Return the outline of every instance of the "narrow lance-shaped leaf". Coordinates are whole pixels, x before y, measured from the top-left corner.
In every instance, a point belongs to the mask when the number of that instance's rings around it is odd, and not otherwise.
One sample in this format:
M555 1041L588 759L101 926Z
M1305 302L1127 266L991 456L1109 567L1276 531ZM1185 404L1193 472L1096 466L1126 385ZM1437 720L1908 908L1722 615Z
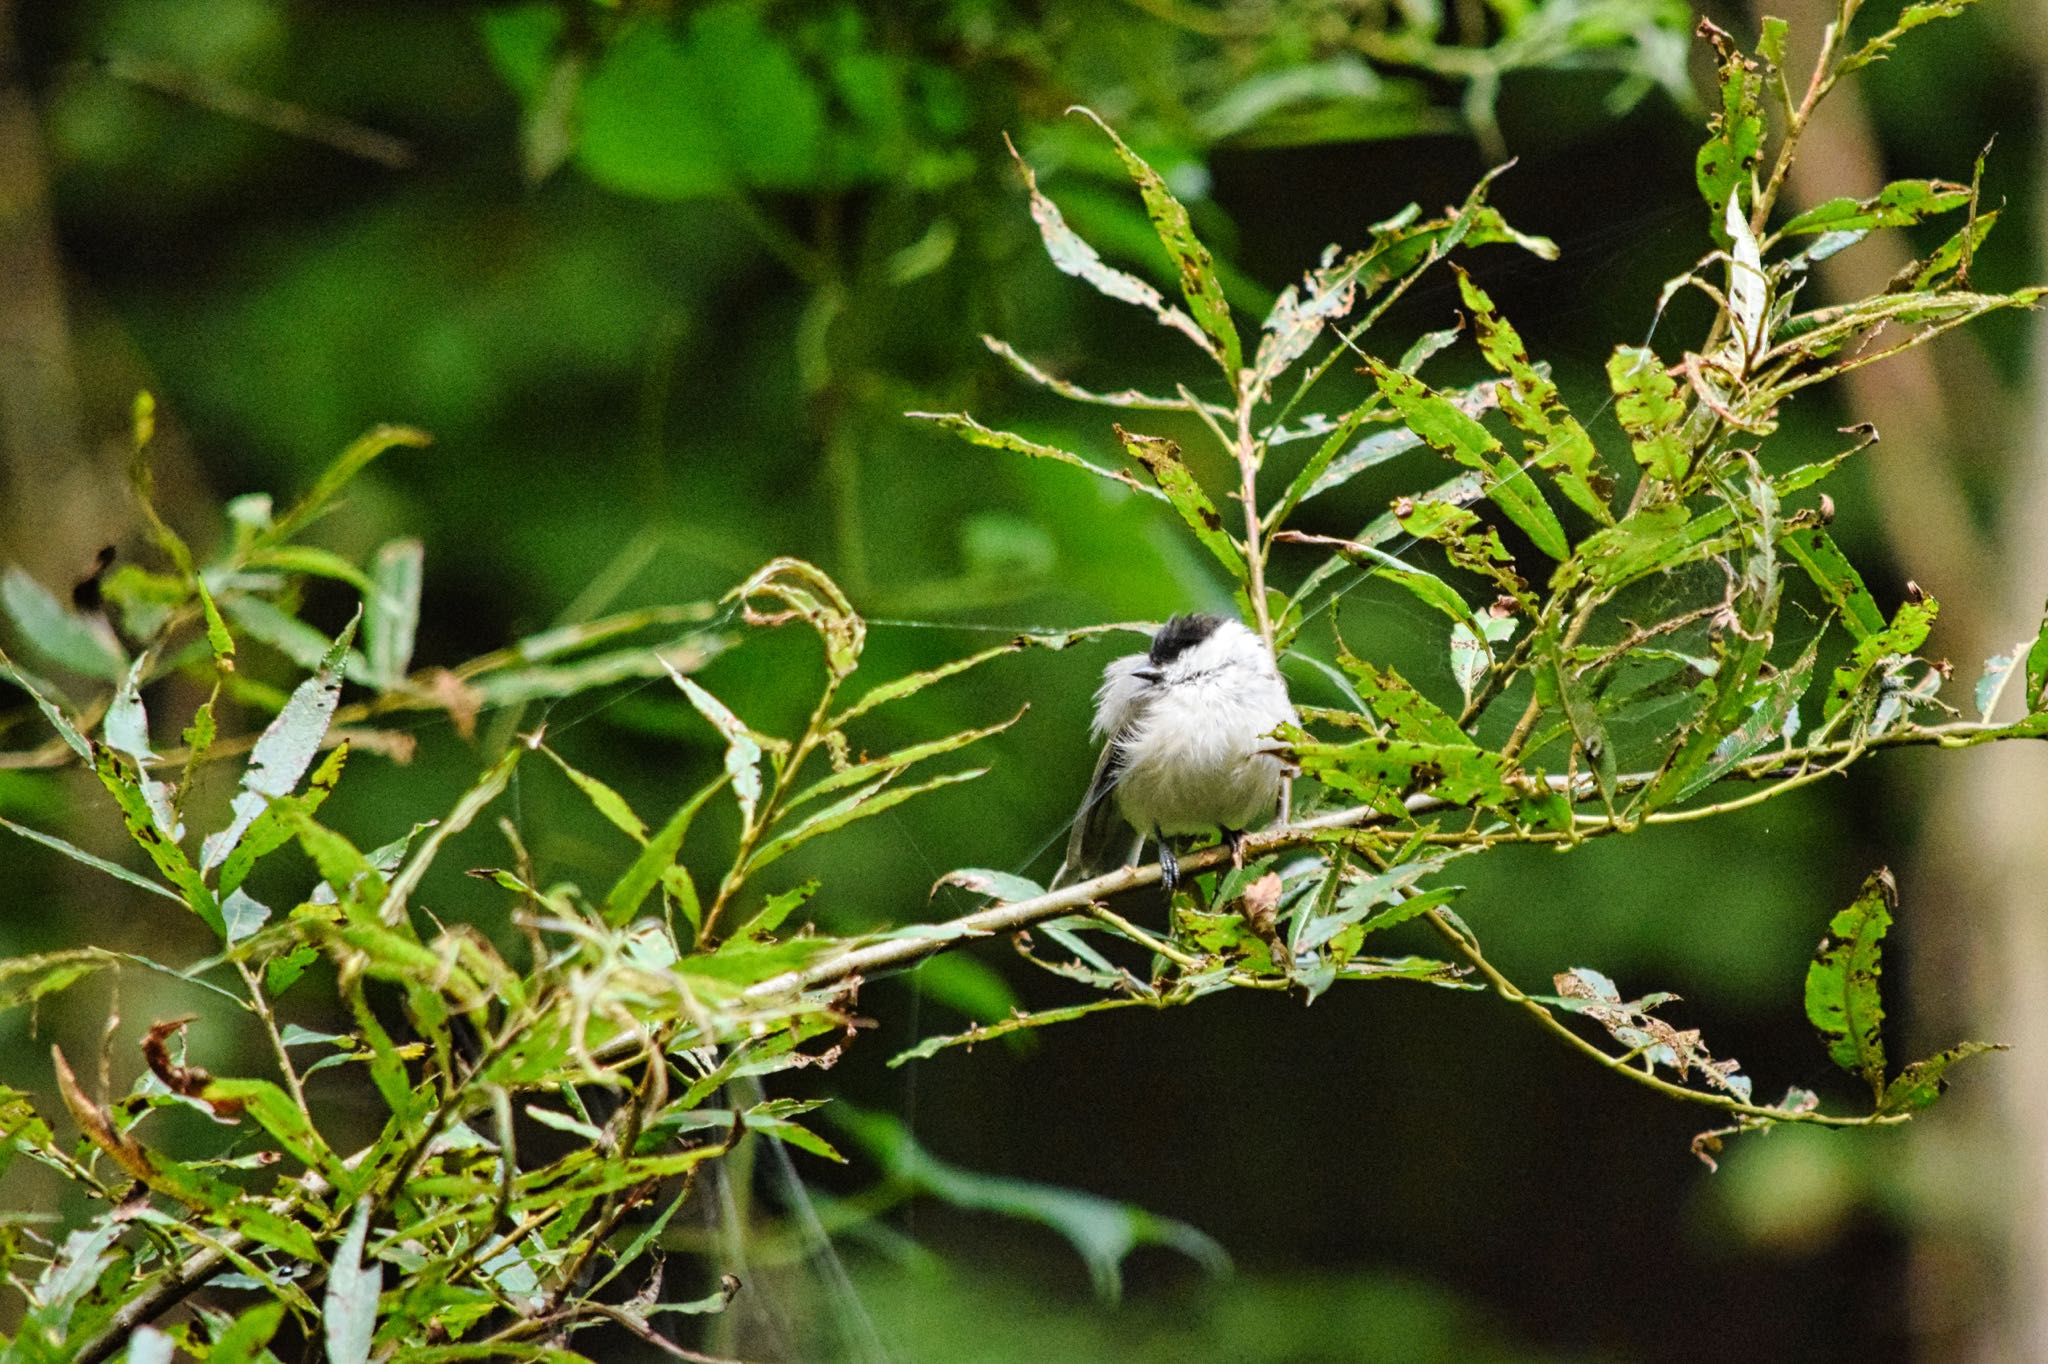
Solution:
M630 921L664 873L674 864L692 822L705 803L731 778L724 774L707 784L682 803L661 829L648 839L633 861L607 894L604 909L605 922L616 926Z
M1870 1086L1875 1100L1882 1102L1886 1087L1880 990L1881 948L1896 901L1896 885L1889 871L1881 868L1867 879L1855 902L1834 916L1808 970L1805 986L1805 1009L1810 1022L1822 1034L1831 1059L1845 1071L1862 1077Z
M382 1282L382 1265L362 1263L373 1200L366 1198L359 1203L328 1272L322 1317L328 1364L367 1364L375 1333Z
M1586 430L1567 409L1554 383L1531 362L1517 330L1499 313L1490 297L1461 269L1453 266L1465 305L1470 311L1481 352L1489 363L1507 381L1497 386L1499 406L1518 427L1532 437L1527 450L1538 466L1549 472L1568 499L1602 523L1613 524L1609 502L1615 486Z
M1824 529L1808 526L1784 535L1779 543L1789 557L1799 564L1834 606L1846 630L1857 643L1868 640L1886 629L1885 619L1858 572Z
M424 546L416 538L389 542L379 549L372 566L372 590L367 600L363 630L370 677L374 686L387 690L403 679L409 667L414 649L422 593Z
M201 866L206 872L220 866L253 822L274 798L289 795L311 764L332 721L342 687L341 671L360 618L360 611L343 629L314 675L300 684L259 738L252 752L226 828L208 837L202 845Z
M1181 292L1199 326L1216 342L1224 370L1234 383L1243 360L1241 345L1210 251L1194 233L1186 207L1172 194L1159 174L1125 144L1113 129L1092 111L1081 107L1075 111L1091 120L1109 137L1141 195L1157 235L1177 268Z
M1384 399L1397 408L1410 428L1440 453L1488 475L1486 495L1543 553L1561 561L1570 552L1562 526L1532 479L1505 453L1499 441L1475 419L1428 385L1375 359L1368 359L1368 367Z
M1921 179L1896 181L1886 185L1877 195L1862 199L1838 197L1799 214L1780 229L1778 236L1905 226L1967 205L1972 195L1969 186L1943 181Z
M110 748L95 744L92 750L95 773L116 802L130 836L148 854L160 872L177 888L183 901L218 935L225 936L225 922L213 892L207 887L200 869L194 867L181 846L157 827L155 815L137 777L132 775Z
M609 822L637 843L645 845L649 830L622 796L608 785L572 766L549 746L542 744L538 748L551 759L591 802L594 808Z
M162 885L127 868L85 851L58 837L0 817L0 826L22 837L43 845L63 855L133 886L181 903L182 897Z
M467 827L479 813L503 792L526 748L523 744L515 744L464 794L445 819L435 826L390 885L379 911L379 917L385 925L395 925L403 919L410 895L418 886L440 850L447 840Z
M750 876L810 839L883 812L926 792L984 775L988 769L978 768L933 778L909 787L859 790L826 807L801 823L764 843L747 862L744 873Z
M1005 450L1035 458L1047 459L1079 468L1145 495L1163 500L1165 495L1126 471L1103 468L1067 450L1037 442L1010 432L990 429L965 413L936 413L919 411L904 414L909 418L931 422L973 444L987 448Z
M1842 60L1836 69L1837 76L1846 75L1889 56L1898 39L1906 32L1930 22L1960 14L1972 4L1975 0L1921 0L1905 7L1896 23L1889 29L1869 39L1862 47Z
M1014 715L993 725L960 731L948 736L915 744L841 768L807 787L788 800L782 807L785 812L795 809L820 796L896 772L933 757L956 751L980 740L1005 731L1022 718L1025 708L1020 708Z
M701 715L717 729L726 742L725 771L732 782L745 827L752 828L763 786L759 765L762 753L759 743L741 720L718 699L694 681L671 669L670 676Z
M1118 426L1113 429L1128 453L1150 471L1168 500L1199 541L1240 584L1247 581L1249 571L1238 544L1225 529L1222 515L1181 457L1178 444L1167 439L1130 433Z
M1038 1222L1064 1235L1087 1264L1099 1292L1113 1298L1120 1287L1120 1264L1136 1246L1160 1244L1188 1256L1212 1272L1221 1273L1228 1263L1221 1247L1194 1227L1130 1206L1072 1190L968 1171L948 1164L919 1147L908 1128L898 1119L882 1113L853 1110L840 1102L830 1110L842 1130L873 1157L892 1178L905 1187L935 1196L957 1207L997 1213Z
M1006 137L1005 142L1026 182L1033 217L1039 227L1049 258L1061 272L1081 279L1106 296L1142 307L1153 313L1160 323L1181 332L1212 357L1218 353L1201 326L1177 307L1166 303L1159 290L1145 281L1106 264L1095 249L1071 230L1057 206L1039 189L1035 173Z
M1937 1102L1948 1087L1947 1071L1956 1062L1991 1051L2008 1050L2007 1044L1966 1040L1930 1058L1908 1064L1887 1086L1878 1110L1882 1114L1910 1113L1924 1109Z
M102 723L102 733L109 747L129 758L138 776L139 788L159 832L175 843L183 837L183 828L177 819L174 804L175 792L170 783L150 777L149 766L158 760L150 745L148 714L140 694L141 675L147 655L137 658L125 674Z
M1699 31L1716 47L1721 107L1709 119L1709 137L1696 156L1696 183L1710 211L1709 222L1718 242L1728 246L1725 224L1730 202L1743 211L1741 190L1747 185L1760 155L1765 129L1761 100L1762 80L1754 65L1723 29L1703 19Z
M25 691L67 746L80 757L91 761L91 752L88 742L61 709L47 696L43 685L20 670L7 655L4 650L0 650L0 680Z
M325 510L342 489L373 460L390 449L401 446L423 448L431 443L431 438L421 431L407 427L380 425L351 443L322 473L304 497L262 533L260 539L263 544L277 544L288 540L300 529Z

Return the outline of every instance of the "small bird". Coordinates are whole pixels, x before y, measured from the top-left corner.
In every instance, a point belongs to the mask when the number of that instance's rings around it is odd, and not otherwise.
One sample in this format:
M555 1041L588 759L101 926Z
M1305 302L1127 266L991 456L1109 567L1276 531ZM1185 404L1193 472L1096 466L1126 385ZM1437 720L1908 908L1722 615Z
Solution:
M1158 841L1163 880L1170 896L1179 878L1172 838L1218 830L1240 860L1243 832L1273 809L1285 773L1284 744L1272 736L1279 725L1299 723L1271 653L1261 637L1237 621L1206 613L1175 616L1156 631L1148 651L1110 661L1097 696L1092 734L1105 742L1085 801L1075 820L1066 857L1054 885L1099 874L1116 864L1120 821L1136 833L1123 864L1135 863L1148 837Z

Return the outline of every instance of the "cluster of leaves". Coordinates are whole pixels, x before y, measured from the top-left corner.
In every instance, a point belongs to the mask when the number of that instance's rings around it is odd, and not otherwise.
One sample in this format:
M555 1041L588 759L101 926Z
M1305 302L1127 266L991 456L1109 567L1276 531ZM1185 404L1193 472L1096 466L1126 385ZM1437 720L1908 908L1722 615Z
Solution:
M10 1222L0 1266L22 1301L19 1358L103 1359L137 1335L128 1358L259 1359L324 1334L329 1359L579 1358L571 1344L594 1326L656 1341L660 1314L720 1312L739 1284L681 1303L658 1299L664 1232L690 1195L697 1170L755 1138L842 1160L800 1117L816 1103L761 1095L760 1076L834 1063L855 1022L842 991L796 991L776 982L842 944L788 924L818 883L764 890L762 872L807 842L983 771L918 772L1009 727L1008 719L871 756L855 748L864 717L996 657L1069 638L1019 639L929 672L861 685L865 625L828 577L794 558L771 561L720 602L635 611L548 631L454 669L411 667L422 589L422 546L397 540L358 564L294 539L380 451L424 442L415 432L382 429L354 445L282 516L260 497L234 503L222 549L205 564L150 510L147 453L155 414L146 394L136 410L136 492L168 570L106 564L65 603L16 570L6 577L6 613L41 672L0 653L0 667L56 737L4 756L10 767L83 766L97 774L153 875L104 859L41 829L6 827L197 916L211 949L188 962L82 947L0 964L0 1008L28 1005L112 970L165 976L216 1026L238 1018L261 1033L274 1075L216 1075L187 1050L185 1017L147 1026L132 1085L109 1088L118 1057L101 1056L97 1091L53 1048L54 1085L82 1141L61 1139L26 1088L0 1088L0 1159L38 1161L87 1195L91 1214L55 1241ZM672 682L725 748L720 771L657 824L531 733L510 739L453 807L367 852L320 817L354 750L409 756L408 736L375 726L397 712L438 708L469 736L482 715L649 674ZM622 836L618 874L596 892L543 879L508 820L509 864L469 871L505 891L503 930L446 922L425 905L438 855L538 759L557 769ZM1221 1254L1194 1229L1098 1198L957 1171L919 1152L904 1131L847 1123L901 1188L1045 1221L1068 1235L1107 1287L1132 1246L1160 1241L1214 1262ZM747 630L807 623L823 645L819 702L801 733L758 732L690 675ZM362 604L332 640L300 617L304 586L314 577L346 584ZM163 752L145 695L176 696L196 682L203 694L176 749ZM705 839L683 856L695 817L724 795L739 818L722 866ZM194 1152L161 1134L166 1109L195 1109L220 1125L224 1144ZM293 845L312 870L289 906L260 900L250 887L295 884L270 858ZM248 750L232 799L209 811L200 774ZM143 1325L204 1284L216 1296L167 1332ZM222 704L270 717L252 736L219 734ZM312 669L288 692L258 679L282 662Z
M1382 356L1367 335L1399 297L1454 249L1503 244L1547 258L1551 244L1513 231L1486 202L1483 181L1463 204L1432 218L1411 206L1283 292L1253 343L1240 333L1209 253L1161 176L1110 133L1180 278L1180 301L1100 260L1023 168L1034 214L1054 264L1111 298L1146 309L1216 367L1209 380L1165 394L1080 389L991 337L987 345L1026 377L1072 400L1134 411L1213 439L1244 511L1237 530L1177 440L1111 427L1135 471L989 427L965 413L916 413L976 444L1078 467L1165 503L1214 562L1288 670L1341 697L1342 705L1300 707L1305 728L1283 732L1301 772L1294 827L1252 844L1263 856L1200 884L1161 937L1092 902L1131 883L1123 872L1068 893L973 873L1008 902L1006 924L1036 919L1065 953L1040 964L1102 992L1095 1001L923 1043L912 1056L1106 1008L1179 1004L1228 986L1300 989L1310 1000L1338 979L1415 978L1454 988L1492 987L1612 1067L1658 1088L1737 1113L1743 1125L1889 1122L1933 1100L1940 1070L1981 1043L1915 1065L1888 1088L1875 1044L1875 989L1843 984L1836 956L1815 967L1853 1016L1849 1041L1877 1100L1870 1115L1823 1115L1801 1092L1763 1108L1737 1067L1652 1013L1669 995L1627 1002L1601 974L1582 969L1559 976L1556 996L1529 995L1493 971L1437 875L1458 859L1506 844L1570 845L1769 801L1836 772L1878 747L2048 737L2048 630L1988 663L1966 717L1942 695L1952 666L1922 652L1939 608L1917 587L1888 615L1828 533L1833 504L1815 489L1877 437L1863 427L1831 458L1780 471L1760 451L1794 394L1998 309L2035 306L2045 290L1981 293L1970 285L1969 260L1997 219L1972 183L1900 180L1869 200L1831 200L1770 227L1776 197L1814 104L1836 81L1948 6L1913 6L1892 29L1852 48L1849 6L1830 30L1802 101L1782 73L1785 24L1767 19L1754 56L1709 23L1722 89L1696 175L1716 246L1664 289L1657 308L1692 290L1713 304L1703 340L1674 356L1617 346L1605 368L1626 454L1613 462L1481 285L1451 264L1486 381L1437 388L1420 373L1463 329L1431 333ZM1440 648L1459 695L1445 699L1311 626L1361 575L1387 583L1441 617ZM1798 301L1815 262L1872 234L1957 214L1962 225L1878 295L1805 308ZM1312 500L1396 456L1426 449L1452 468L1348 537L1302 533L1289 524ZM1422 919L1451 947L1449 959L1369 955L1383 930ZM1306 403L1341 365L1371 381L1362 400L1317 411ZM1282 590L1280 548L1297 544L1327 554ZM1559 1012L1598 1022L1624 1052L1595 1049L1558 1021ZM1991 712L2023 677L2024 715L2002 723ZM1786 610L1796 578L1812 583L1817 603ZM1136 947L1150 966L1118 965L1109 944ZM1441 553L1441 570L1402 555L1419 544Z

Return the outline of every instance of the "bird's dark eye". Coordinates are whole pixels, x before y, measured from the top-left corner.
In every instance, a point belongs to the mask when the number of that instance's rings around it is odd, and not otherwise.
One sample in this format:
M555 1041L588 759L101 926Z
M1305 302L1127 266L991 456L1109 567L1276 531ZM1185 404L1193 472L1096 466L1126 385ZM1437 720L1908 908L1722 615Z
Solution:
M1154 668L1138 669L1132 674L1135 678L1149 685L1156 685L1164 680L1164 674L1162 670Z

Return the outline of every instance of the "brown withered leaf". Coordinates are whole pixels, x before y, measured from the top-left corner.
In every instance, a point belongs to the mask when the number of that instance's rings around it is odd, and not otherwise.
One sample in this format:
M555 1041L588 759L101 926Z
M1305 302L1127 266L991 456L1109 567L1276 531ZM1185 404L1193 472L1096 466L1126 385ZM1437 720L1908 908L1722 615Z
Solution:
M246 1105L240 1100L208 1099L204 1092L214 1079L205 1068L180 1063L172 1058L168 1044L171 1037L182 1032L197 1016L188 1016L156 1023L147 1032L141 1045L145 1060L153 1074L173 1093L203 1102L217 1121L232 1124L239 1121Z

